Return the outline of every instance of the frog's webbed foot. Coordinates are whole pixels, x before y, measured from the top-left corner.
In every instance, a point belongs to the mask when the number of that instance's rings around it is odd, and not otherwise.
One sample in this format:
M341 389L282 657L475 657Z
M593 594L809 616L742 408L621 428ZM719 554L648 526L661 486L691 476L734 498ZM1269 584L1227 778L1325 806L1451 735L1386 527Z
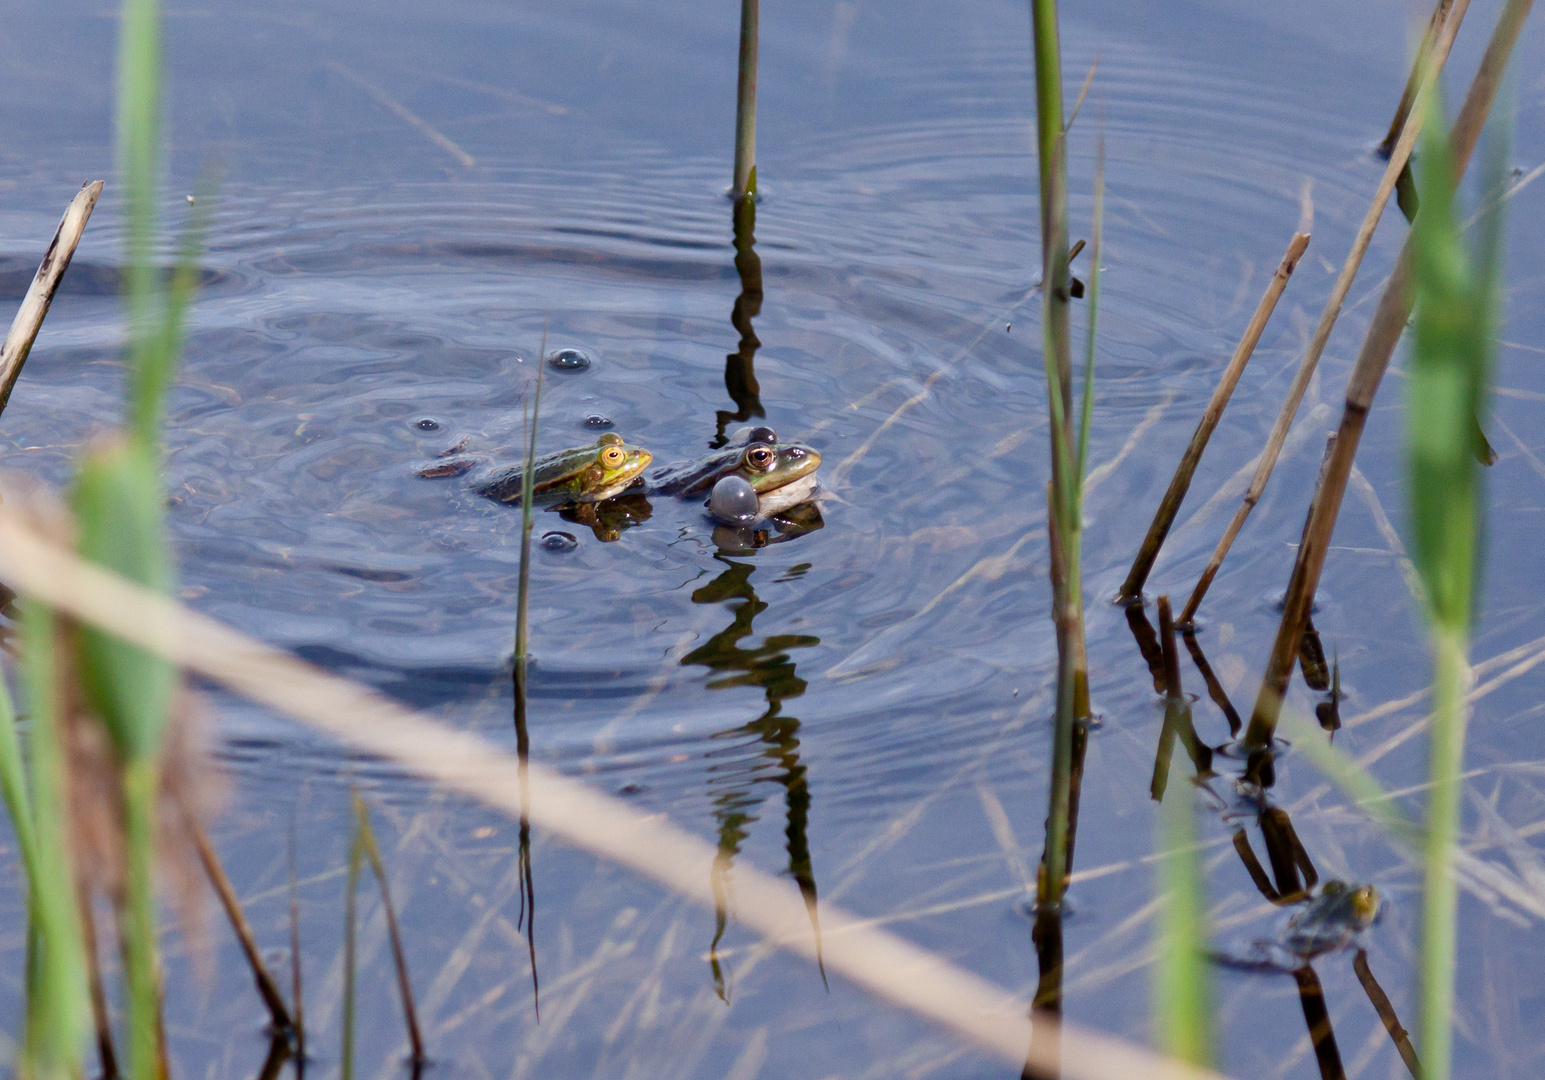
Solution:
M1255 940L1247 951L1239 953L1217 950L1209 950L1206 955L1213 964L1233 970L1252 973L1289 974L1306 965L1305 959L1273 942Z

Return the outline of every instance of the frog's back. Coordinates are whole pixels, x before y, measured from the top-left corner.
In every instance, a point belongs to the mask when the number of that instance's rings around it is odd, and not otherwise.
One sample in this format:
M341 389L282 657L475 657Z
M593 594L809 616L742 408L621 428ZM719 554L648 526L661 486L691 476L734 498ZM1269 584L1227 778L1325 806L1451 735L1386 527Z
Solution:
M583 471L595 457L595 447L583 447L560 451L538 458L534 466L532 476L533 502L544 502L574 494ZM501 470L475 487L479 494L499 502L517 504L521 501L525 469L523 465L516 465Z

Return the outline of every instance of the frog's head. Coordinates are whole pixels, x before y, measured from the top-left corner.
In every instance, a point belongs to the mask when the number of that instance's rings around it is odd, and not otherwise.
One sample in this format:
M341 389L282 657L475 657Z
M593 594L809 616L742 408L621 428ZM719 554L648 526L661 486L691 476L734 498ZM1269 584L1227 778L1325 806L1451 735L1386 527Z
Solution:
M1373 924L1380 911L1381 897L1376 887L1370 883L1349 889L1348 896L1349 905L1354 919L1359 926L1366 927Z
M589 501L598 501L622 492L638 478L652 461L652 454L641 447L628 445L619 434L609 432L600 436L596 444L593 460L585 467L580 478L579 498Z
M813 449L794 443L772 444L764 442L752 442L743 449L733 471L745 478L760 496L778 490L814 474L821 464L821 455Z

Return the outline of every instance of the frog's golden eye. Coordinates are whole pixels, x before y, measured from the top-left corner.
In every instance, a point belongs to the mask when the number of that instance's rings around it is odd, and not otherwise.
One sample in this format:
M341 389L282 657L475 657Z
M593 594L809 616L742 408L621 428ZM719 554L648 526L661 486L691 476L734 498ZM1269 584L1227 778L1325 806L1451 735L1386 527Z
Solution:
M768 471L776 461L776 453L770 447L763 445L753 445L746 450L744 457L744 461L749 468L759 472Z
M600 453L599 457L601 462L606 468L613 469L620 467L626 459L626 454L620 446L614 445L607 445Z

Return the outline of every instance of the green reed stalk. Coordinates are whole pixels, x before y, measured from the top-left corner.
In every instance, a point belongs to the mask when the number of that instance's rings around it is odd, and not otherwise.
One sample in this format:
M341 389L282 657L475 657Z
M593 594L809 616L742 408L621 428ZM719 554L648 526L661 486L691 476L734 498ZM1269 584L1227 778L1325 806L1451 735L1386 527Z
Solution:
M161 105L160 0L124 0L119 58L118 146L126 203L125 296L129 319L127 388L130 438L93 449L79 466L74 496L80 554L141 584L168 593L172 583L171 561L165 532L159 453L164 398L181 350L183 318L194 290L202 211L197 209L184 238L178 267L167 296L155 260ZM125 965L129 1080L157 1080L163 1068L154 870L161 769L161 744L177 685L177 673L167 662L100 632L82 629L79 636L80 679L86 699L103 722L117 750L125 805L126 881L119 922Z
M14 736L14 714L7 694L3 702L6 736L5 798L12 815L28 887L29 959L27 974L26 1029L21 1071L36 1080L62 1080L79 1074L81 1045L90 1024L80 920L66 826L64 758L59 739L53 615L49 608L28 600L22 604L23 635L26 649L25 677L30 714L30 796L19 768L19 745Z
M1157 1043L1171 1056L1204 1068L1214 1061L1212 1021L1213 1007L1206 949L1206 897L1201 865L1197 853L1195 794L1191 780L1182 774L1159 808L1159 845L1162 856L1158 873L1163 900L1158 929L1158 955L1153 986L1153 1019Z
M1088 422L1091 406L1096 291L1092 294L1081 429L1074 424L1072 392L1066 146L1056 0L1030 0L1035 69L1042 247L1043 351L1048 388L1052 475L1048 496L1054 622L1058 646L1058 689L1047 834L1040 900L1043 904L1059 902L1066 888L1068 837L1071 821L1071 778L1076 724L1089 713L1087 656L1085 651L1081 581L1082 469L1087 453ZM1095 245L1098 250L1103 176L1096 180Z
M735 198L756 197L756 122L759 40L759 0L741 0L741 7L734 170L731 195Z
M158 388L164 384L157 370L163 358L156 337L161 286L154 260L157 215L155 206L160 152L161 90L161 37L159 0L123 0L119 52L118 111L118 148L126 208L126 252L125 289L129 320L129 395L136 428L143 438L154 426L160 410Z
M1505 140L1493 139L1486 169L1485 201L1475 258L1468 257L1456 208L1453 151L1443 121L1440 93L1430 96L1421 166L1421 204L1413 239L1416 320L1408 389L1406 442L1414 560L1424 585L1426 616L1433 649L1433 732L1429 748L1429 777L1420 981L1420 1052L1425 1080L1447 1080L1451 1067L1457 900L1454 860L1458 834L1467 706L1469 638L1474 616L1482 507L1480 469L1474 454L1472 418L1485 413L1496 319L1501 240L1501 188L1506 158Z
M515 700L514 713L518 750L523 758L529 751L526 716L529 645L528 623L531 537L533 525L534 471L542 380L545 363L547 334L544 326L527 426L526 458L521 487L521 533L513 671Z

